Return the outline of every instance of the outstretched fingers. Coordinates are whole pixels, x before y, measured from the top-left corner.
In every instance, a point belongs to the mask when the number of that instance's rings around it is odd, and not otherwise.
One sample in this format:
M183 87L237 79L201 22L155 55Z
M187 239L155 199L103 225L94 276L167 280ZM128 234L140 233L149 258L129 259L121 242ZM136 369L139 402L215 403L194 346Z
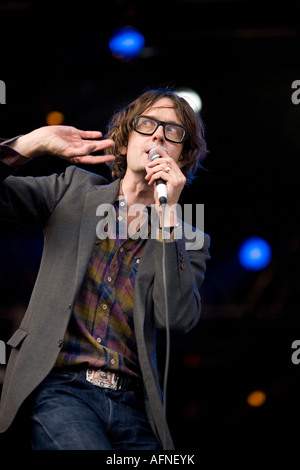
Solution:
M91 155L91 153L105 150L110 149L114 147L114 142L110 139L106 139L98 141L94 140L85 140L81 139L80 141L70 142L64 150L62 154L63 157L71 160L77 163L80 161L79 159L85 158L85 160L89 159L90 163L95 163L94 159L100 157L102 161L104 159L109 161L113 159L113 155L112 154L100 156ZM87 161L84 162L87 163Z
M71 160L75 163L90 164L94 165L96 164L107 163L115 160L115 156L111 154L110 154L98 156L92 155L88 155L73 157Z
M83 139L96 139L101 138L103 134L102 133L101 131L82 130L78 129L80 136Z

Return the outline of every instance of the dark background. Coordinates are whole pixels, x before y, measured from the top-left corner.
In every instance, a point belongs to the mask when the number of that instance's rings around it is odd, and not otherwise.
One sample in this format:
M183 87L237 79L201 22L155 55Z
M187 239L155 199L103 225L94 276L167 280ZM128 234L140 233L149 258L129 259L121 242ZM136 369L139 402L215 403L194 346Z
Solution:
M292 103L292 83L300 78L300 27L297 1L183 0L141 2L117 0L86 2L0 2L0 79L6 82L7 104L0 108L1 137L11 137L44 125L48 111L58 110L64 113L66 125L105 131L107 122L112 113L135 98L146 89L164 86L194 88L203 100L202 116L205 123L209 154L196 180L183 191L182 202L205 203L205 231L211 235L211 259L207 266L207 275L201 291L203 307L202 317L196 328L186 336L173 335L168 390L168 413L175 442L179 448L200 450L212 443L228 442L234 453L238 440L255 449L258 443L272 442L280 447L297 435L299 417L300 367L291 363L292 342L300 337L299 306L299 257L298 178L300 107ZM26 228L7 226L0 231L0 339L6 341L22 318L37 274L42 246L41 235ZM108 47L109 38L116 28L128 24L138 28L146 38L146 49L140 58L129 62L122 62L112 56ZM248 272L239 265L237 255L239 244L250 235L262 236L271 244L272 260L268 267L259 272ZM38 159L22 168L24 174L39 174L62 171L62 161L54 159ZM267 398L263 406L254 409L245 401L252 390L264 390ZM93 170L106 173L103 166ZM163 346L160 359L164 361Z

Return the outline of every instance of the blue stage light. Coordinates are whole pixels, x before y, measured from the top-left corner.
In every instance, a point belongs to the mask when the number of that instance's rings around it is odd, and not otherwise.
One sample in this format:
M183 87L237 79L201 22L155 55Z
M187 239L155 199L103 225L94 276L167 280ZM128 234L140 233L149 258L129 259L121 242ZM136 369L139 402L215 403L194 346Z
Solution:
M255 271L264 269L270 262L272 254L270 246L267 241L259 237L252 237L245 240L240 247L238 255L240 264L246 269Z
M128 26L127 27L123 27L117 30L111 38L109 42L109 46L113 56L121 60L130 60L135 58L139 56L144 47L145 39L143 35L138 31L132 27Z

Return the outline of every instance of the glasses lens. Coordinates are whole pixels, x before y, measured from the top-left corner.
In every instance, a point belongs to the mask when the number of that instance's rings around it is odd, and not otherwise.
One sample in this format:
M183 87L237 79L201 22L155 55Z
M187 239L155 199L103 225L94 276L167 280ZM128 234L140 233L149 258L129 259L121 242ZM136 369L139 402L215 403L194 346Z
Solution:
M137 116L134 120L134 129L138 132L142 134L151 135L155 132L160 122L156 120L146 116ZM179 125L170 123L160 123L164 125L164 133L166 139L175 143L180 143L184 140L185 136L185 128Z
M157 126L157 122L153 120L150 118L142 116L139 116L135 121L135 127L136 131L137 131L144 134L152 134L155 130Z
M165 138L178 143L182 141L184 137L185 133L185 129L175 124L167 124L165 127Z

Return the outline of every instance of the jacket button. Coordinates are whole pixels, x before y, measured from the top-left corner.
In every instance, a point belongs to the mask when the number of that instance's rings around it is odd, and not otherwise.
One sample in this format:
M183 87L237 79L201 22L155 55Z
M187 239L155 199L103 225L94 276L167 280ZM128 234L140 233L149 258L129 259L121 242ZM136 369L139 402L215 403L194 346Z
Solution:
M61 348L63 344L63 340L60 339L58 342L58 347Z

